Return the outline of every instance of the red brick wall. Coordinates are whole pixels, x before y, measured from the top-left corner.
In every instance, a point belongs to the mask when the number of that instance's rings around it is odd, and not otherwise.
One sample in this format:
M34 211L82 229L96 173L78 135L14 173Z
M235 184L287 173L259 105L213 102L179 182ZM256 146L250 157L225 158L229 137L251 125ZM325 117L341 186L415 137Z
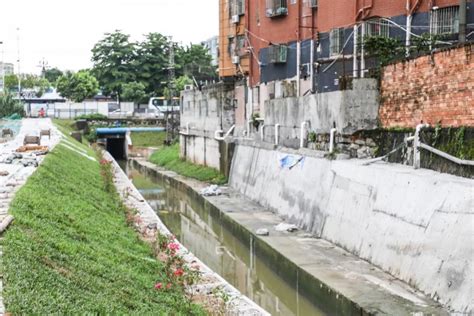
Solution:
M440 122L442 126L474 126L474 44L463 47L436 53L432 58L428 56L422 57L406 62L401 62L385 67L382 75L381 86L381 104L379 112L382 127L414 127L422 121L434 125Z

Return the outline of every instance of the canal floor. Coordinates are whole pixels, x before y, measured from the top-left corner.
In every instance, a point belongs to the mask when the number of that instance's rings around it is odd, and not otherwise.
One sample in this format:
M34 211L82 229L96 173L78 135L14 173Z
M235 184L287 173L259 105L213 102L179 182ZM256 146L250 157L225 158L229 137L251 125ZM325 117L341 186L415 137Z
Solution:
M244 244L221 225L218 219L213 218L199 203L191 200L181 192L171 187L164 182L150 175L145 176L131 166L124 163L120 163L136 187L178 240L214 271L219 274L242 293L273 315L326 315L307 299L298 293L298 284L289 284L281 278L264 262L254 254L251 241L248 245Z

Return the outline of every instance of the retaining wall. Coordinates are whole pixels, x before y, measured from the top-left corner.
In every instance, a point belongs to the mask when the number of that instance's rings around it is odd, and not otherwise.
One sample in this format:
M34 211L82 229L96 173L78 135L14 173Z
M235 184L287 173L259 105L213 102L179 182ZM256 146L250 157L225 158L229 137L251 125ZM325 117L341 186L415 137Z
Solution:
M457 312L474 312L474 304L472 300L473 248L472 237L474 233L473 181L427 170L414 170L406 166L381 164L363 166L353 161L332 161L308 156L291 169L280 167L280 159L292 155L287 152L262 149L251 146L237 145L235 151L230 178L230 186L313 234L336 244L380 267L396 277L401 279Z

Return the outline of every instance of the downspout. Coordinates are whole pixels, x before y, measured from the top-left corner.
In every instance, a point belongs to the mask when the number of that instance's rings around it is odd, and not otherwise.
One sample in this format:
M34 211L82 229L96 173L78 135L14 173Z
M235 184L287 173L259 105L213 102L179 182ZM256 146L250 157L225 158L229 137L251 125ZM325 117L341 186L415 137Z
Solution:
M411 0L407 0L406 7L407 12L406 25L406 44L405 42L406 50L406 56L409 56L409 49L411 45L411 27L412 23L411 4Z
M279 143L279 130L280 124L275 124L275 145L278 145Z
M297 88L296 86L297 91L296 96L299 97L300 95L300 78L301 58L301 36L300 32L301 14L301 2L303 1L298 1L297 6L298 4L297 27L297 59L296 63L297 63L296 67L297 83Z
M460 0L459 5L459 43L465 43L466 39L466 10L467 12L466 4L466 0Z
M357 78L358 76L358 60L357 56L358 50L358 27L357 22L354 26L354 36L353 55L353 78Z
M360 77L363 78L365 77L365 67L366 69L365 62L365 51L364 38L366 31L366 23L364 22L362 22L361 27L361 54Z

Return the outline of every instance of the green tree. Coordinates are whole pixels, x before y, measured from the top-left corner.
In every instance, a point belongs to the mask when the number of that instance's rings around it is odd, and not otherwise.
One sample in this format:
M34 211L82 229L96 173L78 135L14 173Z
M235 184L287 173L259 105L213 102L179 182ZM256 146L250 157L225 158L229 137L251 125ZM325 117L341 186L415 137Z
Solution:
M212 57L207 49L203 45L191 44L190 46L182 48L177 52L177 57L178 75L185 75L191 78L194 77L198 81L210 80L217 79L217 68L212 65Z
M44 78L45 78L51 83L55 84L58 78L62 76L63 74L63 72L57 68L50 68L52 69L47 69L44 74Z
M99 82L101 88L106 95L112 94L117 96L120 102L123 84L134 81L135 77L132 62L135 58L136 50L135 44L129 41L129 35L123 34L118 30L113 33L106 33L104 38L96 44L92 50L92 57L93 67L92 72Z
M145 91L145 86L143 83L139 82L131 82L123 85L122 90L122 97L124 101L128 101L133 102L137 104L139 104L147 99L147 94Z
M193 84L193 80L187 76L185 75L183 76L178 77L180 78L175 79L174 85L177 92L184 90L185 86Z
M74 74L68 73L59 77L56 84L58 92L64 97L72 100L75 102L81 102L88 98L95 96L99 90L99 84L96 78L87 71L80 71Z
M138 81L144 84L146 93L151 96L156 95L158 96L163 94L163 89L166 85L166 81L168 77L169 47L170 43L167 37L158 33L150 33L146 35L145 40L139 44L136 56L136 58L133 63L136 70L136 76Z
M364 38L364 46L369 55L377 57L378 67L384 66L391 62L405 57L406 52L404 44L398 38L394 38L381 36L372 36Z
M0 94L0 117L6 117L16 113L20 115L20 116L24 116L25 114L23 105L12 97L12 96L9 92L5 92L5 93Z
M18 87L18 77L14 74L10 74L5 76L5 86L6 90L12 90Z

